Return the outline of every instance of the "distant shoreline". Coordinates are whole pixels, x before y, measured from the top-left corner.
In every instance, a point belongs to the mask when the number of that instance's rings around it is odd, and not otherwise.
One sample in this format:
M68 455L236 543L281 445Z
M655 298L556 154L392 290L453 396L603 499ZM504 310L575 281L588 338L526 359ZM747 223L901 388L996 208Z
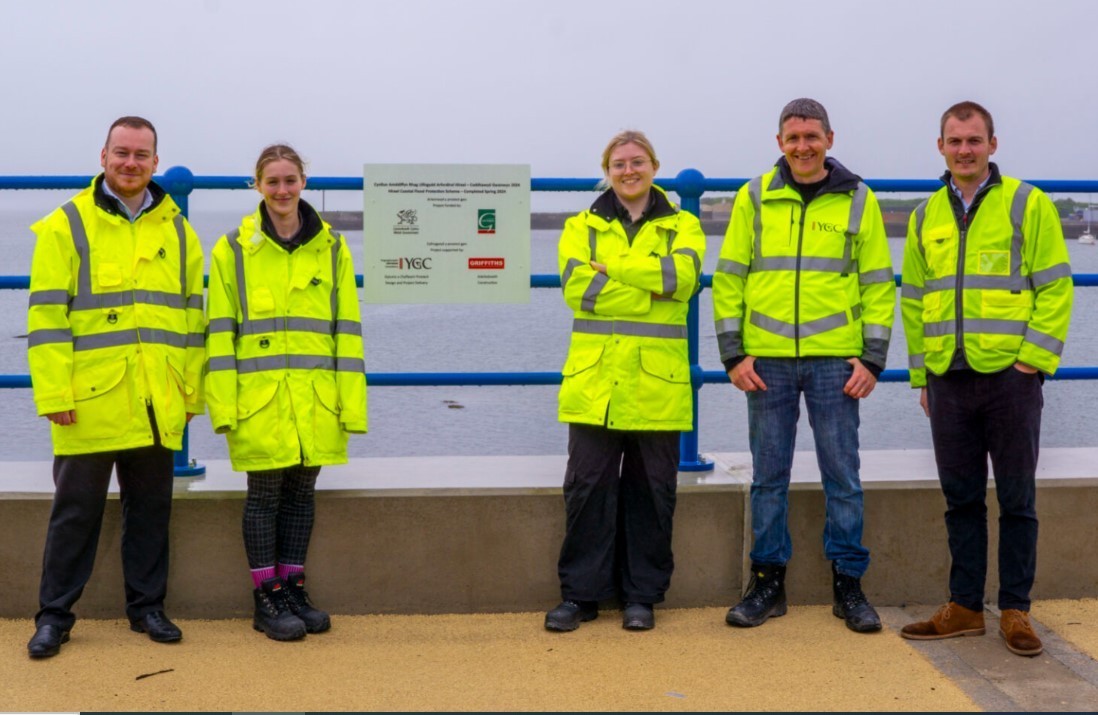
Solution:
M341 230L363 230L363 213L359 211L347 211L324 211L321 216L335 228ZM575 214L571 212L537 212L530 215L530 228L534 230L561 230L566 220ZM728 217L712 218L703 216L701 222L706 235L724 235L727 228ZM1061 220L1065 238L1077 239L1088 227L1085 221L1071 220ZM898 221L886 221L886 234L891 237L904 237L907 229L907 220Z

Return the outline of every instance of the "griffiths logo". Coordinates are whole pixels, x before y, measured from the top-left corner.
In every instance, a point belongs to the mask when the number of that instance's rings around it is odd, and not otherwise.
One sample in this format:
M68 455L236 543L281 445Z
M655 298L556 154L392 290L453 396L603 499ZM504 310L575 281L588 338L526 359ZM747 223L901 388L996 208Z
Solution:
M468 259L468 268L471 270L503 270L505 267L505 259L502 257L478 257Z
M496 230L496 209L478 209L477 220L477 230L478 234L495 234Z
M817 231L833 233L845 233L846 227L842 225L834 223L817 221L813 220L811 225L812 231Z

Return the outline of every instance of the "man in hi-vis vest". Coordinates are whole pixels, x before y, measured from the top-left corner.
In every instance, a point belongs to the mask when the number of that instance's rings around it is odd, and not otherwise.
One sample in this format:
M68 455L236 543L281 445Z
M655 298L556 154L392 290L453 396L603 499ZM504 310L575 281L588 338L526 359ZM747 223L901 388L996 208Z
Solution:
M988 546L986 496L990 456L999 506L999 584L1000 634L1011 652L1030 657L1042 652L1042 644L1029 622L1030 592L1035 577L1038 528L1035 475L1038 455L1043 379L1057 370L1069 324L1074 290L1059 214L1047 195L1030 185L1002 174L989 159L998 147L991 113L972 101L950 106L941 118L938 148L948 166L941 187L913 212L908 229L902 274L901 310L907 339L912 388L920 388L920 404L929 417L939 477L947 506L945 518L952 561L949 580L950 600L929 620L907 625L900 632L904 638L924 640L984 634L984 597Z
M746 393L753 474L751 491L752 577L743 600L727 613L728 624L749 628L786 613L785 571L793 550L788 525L788 494L801 395L807 404L825 496L826 521L823 533L825 557L832 562L833 612L854 632L880 631L880 621L859 583L869 564L869 550L862 544L863 503L858 450L859 400L870 395L885 364L894 312L895 288L884 224L876 198L859 177L827 155L834 137L825 108L813 99L796 99L781 111L777 141L783 155L771 170L742 187L736 197L712 285L716 333L722 361L734 386Z
M31 271L28 323L28 357L37 412L51 422L55 492L46 540L35 634L27 646L31 658L56 656L74 624L73 607L91 576L112 470L117 471L122 509L122 560L128 616L132 629L160 642L179 641L182 632L164 615L168 562L168 527L172 503L174 450L180 450L185 425L193 415L203 413L202 376L204 358L203 257L200 242L172 199L151 180L157 165L157 136L153 125L141 117L123 117L113 122L100 156L103 171L89 187L31 227L37 237Z

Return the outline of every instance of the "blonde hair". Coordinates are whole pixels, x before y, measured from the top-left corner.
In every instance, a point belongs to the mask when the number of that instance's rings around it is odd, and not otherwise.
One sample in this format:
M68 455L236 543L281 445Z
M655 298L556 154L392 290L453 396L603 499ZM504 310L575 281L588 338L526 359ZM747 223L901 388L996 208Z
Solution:
M305 175L305 163L298 153L291 146L284 144L272 144L263 149L256 163L254 176L252 182L253 189L261 180L264 168L273 161L285 160L289 161L295 165L304 179Z
M654 168L658 170L659 164L654 147L644 133L638 130L624 130L613 137L607 145L602 154L601 165L604 174L603 178L596 186L597 191L609 188L609 163L612 152L618 147L629 144L635 144L646 152L653 164Z

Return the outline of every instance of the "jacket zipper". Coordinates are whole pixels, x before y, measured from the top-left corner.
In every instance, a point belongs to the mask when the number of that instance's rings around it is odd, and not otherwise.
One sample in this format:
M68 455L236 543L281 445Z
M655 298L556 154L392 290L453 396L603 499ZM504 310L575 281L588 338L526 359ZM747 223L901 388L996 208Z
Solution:
M799 359L799 321L801 264L803 245L803 237L805 222L805 216L807 212L807 204L803 204L799 221L795 276L794 313L794 327L795 357Z

